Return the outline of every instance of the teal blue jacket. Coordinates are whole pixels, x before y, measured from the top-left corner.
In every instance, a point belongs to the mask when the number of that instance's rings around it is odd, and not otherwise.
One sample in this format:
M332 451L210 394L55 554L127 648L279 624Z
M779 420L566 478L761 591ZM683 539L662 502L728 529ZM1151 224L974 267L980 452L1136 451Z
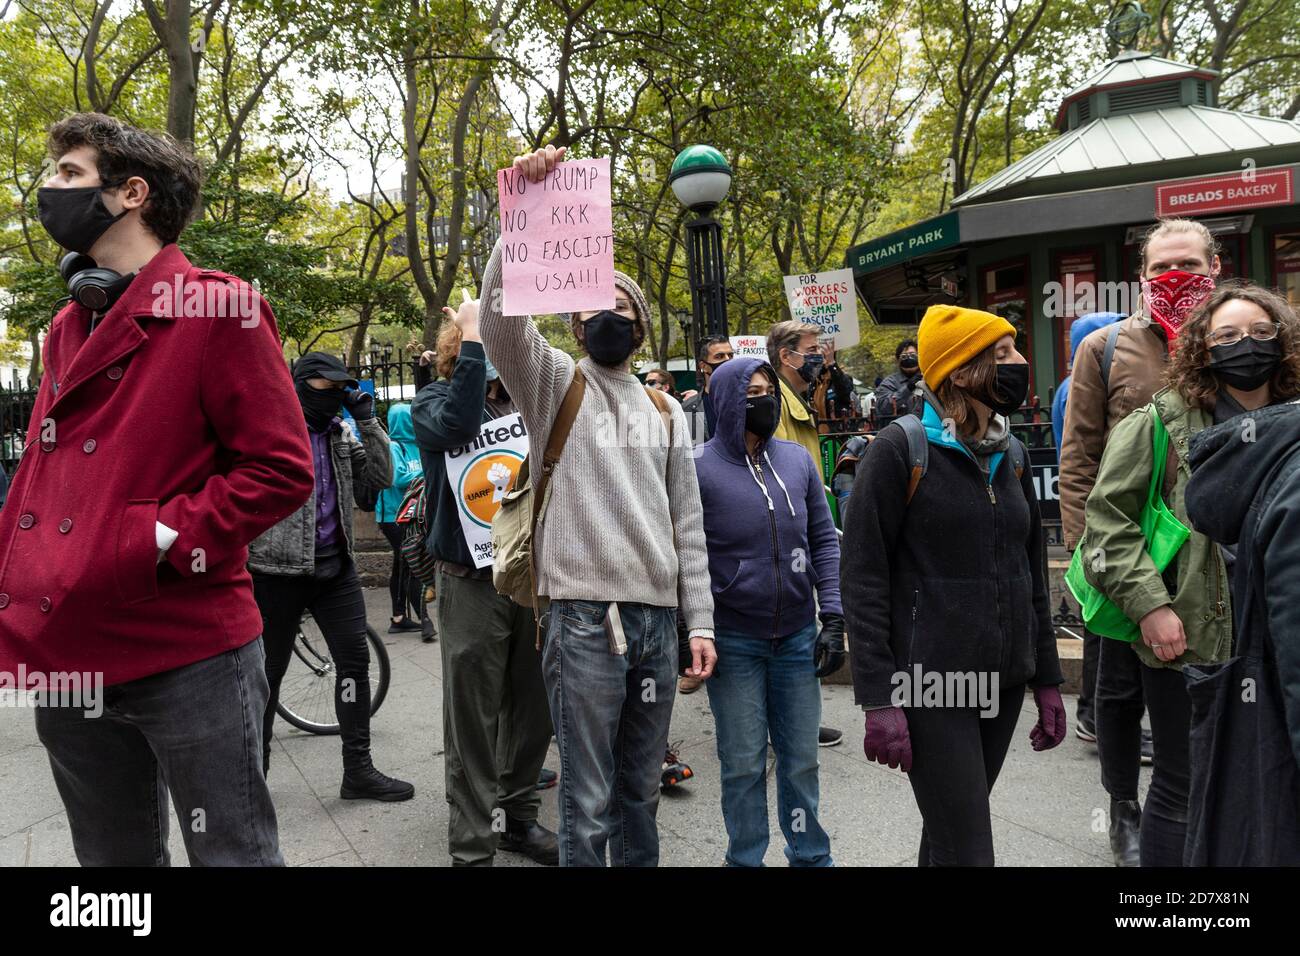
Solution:
M376 522L394 522L403 498L412 481L423 474L422 465L415 439L410 404L398 403L390 406L387 418L393 468L393 483L379 494L376 510Z

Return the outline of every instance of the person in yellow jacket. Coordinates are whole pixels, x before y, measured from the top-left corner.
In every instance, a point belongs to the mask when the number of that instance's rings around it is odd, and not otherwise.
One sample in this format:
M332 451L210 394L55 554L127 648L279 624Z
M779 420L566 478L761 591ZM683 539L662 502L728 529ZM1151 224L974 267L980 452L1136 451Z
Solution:
M803 445L812 457L818 474L822 474L822 464L817 424L806 396L811 384L817 380L823 369L825 358L817 341L822 329L817 325L796 320L787 320L775 324L768 330L767 347L770 362L778 373L781 396L779 421L773 436ZM819 746L833 746L842 742L842 731L829 727L819 727Z
M767 340L769 360L780 376L781 414L774 437L799 443L806 448L821 473L821 453L817 427L812 410L806 398L809 388L822 372L824 357L818 344L820 326L795 320L775 323L769 330Z

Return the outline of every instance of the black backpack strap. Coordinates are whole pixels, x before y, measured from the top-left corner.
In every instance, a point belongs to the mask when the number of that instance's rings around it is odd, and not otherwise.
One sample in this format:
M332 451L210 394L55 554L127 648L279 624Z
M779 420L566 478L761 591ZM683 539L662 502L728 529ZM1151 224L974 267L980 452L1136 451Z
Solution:
M1124 320L1120 320L1113 323L1109 329L1100 365L1100 372L1103 389L1109 395L1109 377L1118 337Z
M907 414L896 419L890 424L900 428L906 437L908 450L908 461L910 472L906 501L910 502L922 477L928 468L928 442L922 421L914 415Z

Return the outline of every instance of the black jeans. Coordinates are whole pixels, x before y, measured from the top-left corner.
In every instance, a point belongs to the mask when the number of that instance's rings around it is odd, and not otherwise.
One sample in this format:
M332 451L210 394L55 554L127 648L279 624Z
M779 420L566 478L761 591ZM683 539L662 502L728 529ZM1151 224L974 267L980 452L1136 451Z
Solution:
M401 552L401 546L404 535L404 527L394 522L382 522L377 525L393 550L393 560L389 583L389 591L393 618L401 618L408 617L408 610L413 610L417 618L423 616L422 599L422 590L412 576L408 565Z
M1145 668L1128 643L1102 637L1101 641L1094 706L1098 751L1103 786L1112 799L1136 801L1138 797L1139 771L1141 754L1142 716L1144 708L1143 675Z
M918 864L922 866L993 866L994 855L988 799L1006 756L1025 696L1024 684L998 692L998 714L984 718L976 708L908 707L906 712L913 753L913 767L908 775L923 821Z
M1190 776L1189 744L1191 705L1184 674L1172 668L1156 668L1142 665L1141 676L1151 722L1154 762L1151 783L1143 809L1140 830L1140 862L1143 867L1183 865L1187 829Z
M366 611L360 584L353 562L347 555L317 560L315 574L301 576L253 574L254 594L263 618L266 650L266 673L271 693L265 710L263 740L264 765L269 768L271 739L280 685L289 664L304 611L309 610L323 635L336 669L334 702L342 740L342 754L345 773L370 767L370 710L369 653L366 634Z
M84 866L168 866L169 793L179 819L187 855L192 866L282 866L275 811L261 766L262 718L268 691L261 642L256 639L244 646L189 665L103 689L103 714L96 717L72 706L43 706L35 710L36 731L47 751L56 784L66 810L77 860Z
M1076 711L1076 719L1081 724L1085 724L1095 732L1095 698L1099 665L1100 647L1103 637L1084 628L1081 682Z

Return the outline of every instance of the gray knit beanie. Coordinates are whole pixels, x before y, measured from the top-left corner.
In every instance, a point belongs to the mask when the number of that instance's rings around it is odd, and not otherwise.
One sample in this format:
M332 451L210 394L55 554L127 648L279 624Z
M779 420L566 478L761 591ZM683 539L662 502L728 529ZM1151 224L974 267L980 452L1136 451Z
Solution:
M650 336L652 327L650 309L644 294L634 279L622 272L617 270L613 273L616 287L626 293L632 305L634 313L644 335L643 341ZM559 313L559 317L573 330L576 338L576 322L573 313Z

